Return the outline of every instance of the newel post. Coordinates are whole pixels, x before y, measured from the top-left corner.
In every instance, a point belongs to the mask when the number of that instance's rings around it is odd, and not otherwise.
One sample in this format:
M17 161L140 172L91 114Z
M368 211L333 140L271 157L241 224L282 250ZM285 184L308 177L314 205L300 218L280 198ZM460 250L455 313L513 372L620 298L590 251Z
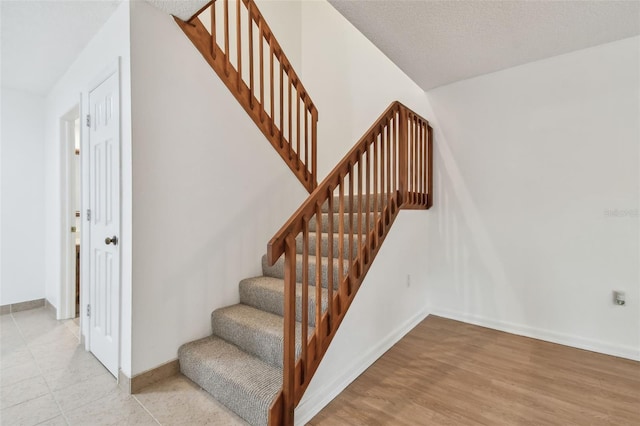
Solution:
M399 205L402 206L407 200L408 176L407 178L408 170L408 120L406 108L400 107L399 110L399 154L399 193L400 201Z

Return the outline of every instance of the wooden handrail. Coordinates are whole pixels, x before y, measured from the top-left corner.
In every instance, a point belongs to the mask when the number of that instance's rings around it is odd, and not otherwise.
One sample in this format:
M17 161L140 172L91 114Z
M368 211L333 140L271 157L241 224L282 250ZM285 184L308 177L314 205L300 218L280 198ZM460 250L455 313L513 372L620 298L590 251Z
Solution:
M235 8L229 8L229 0L212 0L187 21L174 18L178 24L218 75L306 189L311 193L317 187L317 130L318 112L308 93L270 28L253 0L235 0ZM230 19L230 10L235 10L235 20ZM222 14L222 29L217 23ZM258 45L257 53L254 45L257 41ZM220 41L218 31L223 33Z
M283 391L271 406L270 424L293 424L293 412L308 385L400 209L428 209L433 203L433 178L432 131L429 122L397 101L390 105L268 243L267 262L272 265L284 254L285 275L283 381ZM301 261L301 335L296 337L296 302L297 270L296 263ZM326 219L327 257L323 257L319 234ZM315 312L309 314L310 285L315 285ZM309 233L313 223L316 230L316 247L309 246ZM325 309L322 302L322 284L327 286L327 304ZM296 356L295 347L296 338L303 340L302 351ZM315 276L310 276L310 258L315 256ZM301 260L296 247L296 239L301 239L302 248ZM314 332L309 334L311 317L314 321ZM334 212L337 216L338 230L334 230ZM322 283L324 266L326 266L326 283ZM337 253L334 253L334 239L337 238ZM334 258L339 271L334 271Z

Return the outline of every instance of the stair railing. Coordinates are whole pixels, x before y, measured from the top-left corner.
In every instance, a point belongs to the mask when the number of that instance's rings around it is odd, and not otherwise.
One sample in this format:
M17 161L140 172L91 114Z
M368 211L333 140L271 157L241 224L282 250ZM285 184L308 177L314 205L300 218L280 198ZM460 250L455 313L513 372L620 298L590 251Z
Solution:
M432 186L432 129L427 121L400 103L394 101L277 233L268 244L267 262L272 265L284 254L285 274L283 382L283 391L271 406L270 424L292 425L294 409L299 402L400 209L428 209L432 204L433 191ZM315 225L316 233L324 229L328 237L326 257L322 256L321 237L317 234L315 247L310 247L309 234ZM309 312L310 290L315 292L315 312ZM296 297L302 323L296 333ZM316 255L315 277L310 274L310 259ZM322 278L326 275L327 287L323 302ZM301 275L301 294L296 295L296 284ZM296 354L296 342L301 343L301 350ZM315 329L311 332L310 320L315 323ZM296 266L301 261L301 272ZM296 251L302 251L301 259Z
M317 131L318 111L275 37L253 0L212 0L187 21L175 18L178 24L250 116L295 175L310 193L317 187Z

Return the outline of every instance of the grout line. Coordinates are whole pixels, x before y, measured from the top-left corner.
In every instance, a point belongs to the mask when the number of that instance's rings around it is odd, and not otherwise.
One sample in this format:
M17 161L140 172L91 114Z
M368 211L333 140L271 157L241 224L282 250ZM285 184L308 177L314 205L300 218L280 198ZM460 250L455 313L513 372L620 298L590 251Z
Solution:
M160 425L162 425L156 417L152 414L150 410L147 409L144 405L136 396L137 395L132 394L133 399L154 419L154 421Z
M49 391L49 395L56 405L59 411L59 415L61 415L65 421L68 426L69 424L68 420L61 407L57 400L53 394L51 387L44 376L43 372L37 360L32 351L31 346L27 341L22 330L18 324L15 318L11 312L10 314L24 342L26 347L32 358L39 372L39 376L44 380L45 385ZM44 421L50 420L58 416L55 416L50 419Z

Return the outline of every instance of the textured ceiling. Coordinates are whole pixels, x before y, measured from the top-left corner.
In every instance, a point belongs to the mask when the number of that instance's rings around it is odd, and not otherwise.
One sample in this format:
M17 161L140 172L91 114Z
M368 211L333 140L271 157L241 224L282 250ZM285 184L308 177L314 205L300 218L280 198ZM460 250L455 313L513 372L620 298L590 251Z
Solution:
M541 0L501 1L463 0L459 1L355 0L329 0L332 5L348 19L416 82L425 90L460 80L571 51L640 34L640 0L620 1L553 1ZM2 86L23 90L43 95L47 94L90 40L116 9L121 0L0 0L0 50ZM208 0L146 0L166 12L187 19Z
M17 0L0 0L1 68L2 86L42 95L46 95L83 49L116 9L121 0L47 1Z
M420 86L425 90L472 77L572 51L640 34L640 1L478 1L403 1L329 0L331 4Z

